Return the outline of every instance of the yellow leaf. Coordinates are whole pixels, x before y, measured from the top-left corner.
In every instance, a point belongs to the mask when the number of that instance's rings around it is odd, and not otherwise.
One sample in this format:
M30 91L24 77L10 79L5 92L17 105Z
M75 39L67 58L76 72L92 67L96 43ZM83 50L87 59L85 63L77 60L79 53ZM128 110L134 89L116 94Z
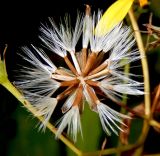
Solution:
M95 35L100 36L104 35L108 32L115 26L124 19L124 18L128 12L134 0L119 0L117 1L110 6L101 18L99 22L98 22L96 27L95 30Z
M148 0L139 0L140 6L142 7L148 4Z

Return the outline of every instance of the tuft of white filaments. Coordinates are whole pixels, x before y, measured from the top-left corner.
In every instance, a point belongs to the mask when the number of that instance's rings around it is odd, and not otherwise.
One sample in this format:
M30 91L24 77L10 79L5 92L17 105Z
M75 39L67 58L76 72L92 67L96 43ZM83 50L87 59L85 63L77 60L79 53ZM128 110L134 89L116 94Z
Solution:
M120 78L113 76L109 76L107 77L101 81L99 82L99 86L104 93L114 101L120 102L123 94L136 95L143 95L144 93L145 92L141 91L143 88L143 83L138 83L140 82L135 83L131 81L129 83L129 81L124 83L124 80Z
M77 133L80 132L81 132L82 135L81 123L80 118L79 108L77 106L73 106L62 118L59 122L58 129L56 135L56 137L59 137L60 135L67 126L68 126L68 131L67 129L68 134L72 137L74 142L76 142L77 138Z
M124 131L123 128L122 130L118 124L121 124L127 127L122 121L122 119L130 118L129 116L125 115L124 115L112 109L106 105L102 103L100 103L97 105L97 109L101 122L102 126L105 132L107 132L108 135L111 135L111 133L109 129L111 129L117 136L118 134L119 133L115 130L118 129L122 131Z
M58 66L55 57L52 62L44 51L32 45L32 48L24 47L22 49L23 53L20 53L21 58L25 61L24 65L20 65L21 69L17 71L18 75L15 84L20 90L24 96L32 105L37 111L36 116L43 116L43 121L39 128L45 130L45 129L53 113L54 118L54 111L57 105L60 104L62 113L64 115L58 120L56 138L60 136L63 131L67 130L68 135L72 137L74 142L76 142L78 133L82 134L82 130L80 118L80 114L83 112L85 101L88 103L90 108L99 115L100 121L105 132L109 135L111 135L113 131L117 136L119 131L125 131L121 127L121 125L125 125L122 120L130 117L126 116L128 115L122 114L108 106L108 105L101 102L101 99L109 98L116 103L120 103L124 93L125 94L139 96L144 95L143 87L143 83L132 79L137 76L132 73L125 75L124 70L125 65L141 59L139 52L135 47L135 40L131 28L127 27L121 22L117 24L114 28L105 34L99 36L95 35L102 30L97 29L95 34L95 28L101 17L102 14L100 10L96 16L95 11L92 16L89 7L85 16L78 14L75 24L72 26L71 18L67 15L61 22L59 26L57 26L53 19L49 18L51 25L50 27L42 24L40 28L41 33L40 38L45 47L46 47L54 53L62 58L66 64L65 67ZM77 42L80 42L82 46L82 50L79 52L76 51ZM61 100L65 103L61 105Z
M31 103L37 110L37 116L44 116L45 120L44 121L40 127L40 129L43 128L45 129L46 125L52 114L57 103L51 96L60 86L59 82L51 78L52 73L58 68L51 62L51 61L43 51L33 46L34 50L36 51L36 55L32 53L30 49L26 47L23 47L22 49L24 53L20 55L23 61L24 60L27 64L28 62L28 66L22 66L21 70L18 70L17 73L19 73L16 79L18 80L13 83L19 88L19 89L23 94L26 99L31 102ZM41 60L42 61L44 62L42 64Z

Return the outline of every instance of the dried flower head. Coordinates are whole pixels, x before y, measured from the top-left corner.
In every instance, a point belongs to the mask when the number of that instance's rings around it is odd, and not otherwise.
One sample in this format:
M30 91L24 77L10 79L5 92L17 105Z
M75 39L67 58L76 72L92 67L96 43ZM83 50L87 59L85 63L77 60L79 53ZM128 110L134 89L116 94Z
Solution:
M126 26L123 26L122 22L116 24L111 30L104 33L97 34L102 31L102 27L96 27L101 18L101 12L95 13L91 16L89 5L87 7L85 16L78 15L74 28L71 27L69 16L65 17L64 24L60 23L59 28L52 19L49 17L52 27L42 25L40 29L42 33L40 37L44 44L54 53L63 58L67 66L68 67L57 67L47 56L42 50L33 46L34 53L28 47L23 47L24 55L21 55L23 59L29 62L30 66L26 67L24 65L20 72L21 74L16 82L17 87L22 91L25 96L37 110L37 116L44 116L44 120L40 127L44 129L55 108L63 98L66 100L61 108L63 116L58 123L57 138L67 126L68 130L68 134L72 136L74 141L76 141L78 132L82 132L80 118L80 114L83 110L84 101L87 101L92 111L96 112L99 115L102 126L105 132L110 135L112 130L116 134L118 134L117 128L122 131L119 124L123 124L122 119L129 117L116 111L108 106L99 99L103 96L114 101L121 101L122 94L139 95L145 94L142 92L143 87L143 83L138 82L126 76L123 72L123 67L127 64L140 59L139 53L136 49L132 49L135 43L135 40L130 28ZM79 52L76 51L76 46L81 37L82 39L82 50ZM54 92L57 90L63 91L55 96Z

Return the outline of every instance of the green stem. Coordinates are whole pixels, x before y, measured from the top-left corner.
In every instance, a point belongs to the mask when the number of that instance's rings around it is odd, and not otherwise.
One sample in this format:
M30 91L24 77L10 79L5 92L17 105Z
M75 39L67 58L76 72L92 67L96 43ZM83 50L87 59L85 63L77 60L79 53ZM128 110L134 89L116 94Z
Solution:
M116 153L121 153L122 152L131 150L140 146L140 145L138 142L137 144L121 146L120 147L112 148L107 149L94 152L87 152L82 155L85 156L97 156L101 154L102 155L108 155Z
M149 74L148 66L146 57L145 52L145 51L142 39L137 22L136 21L133 10L132 11L132 7L129 12L129 16L134 30L135 32L135 36L137 43L138 48L141 56L142 57L141 60L143 72L144 80L144 90L145 94L144 96L145 110L145 114L149 120L151 113L151 108L150 99L150 95ZM147 119L143 121L144 122L142 130L141 135L139 138L138 142L143 143L145 143L144 142L146 138L150 127L148 122ZM140 156L142 154L143 148L143 144L141 147L136 150L134 155L136 156Z
M130 9L129 14L130 19L135 33L135 37L137 42L137 44L140 54L142 58L141 59L142 66L144 79L144 90L145 94L144 98L145 104L145 114L149 116L147 117L150 117L150 109L151 111L150 107L151 103L150 105L150 88L149 81L150 83L149 78L149 71L146 57L145 52L145 51L141 35L139 29L138 25L137 23L132 9Z
M3 86L17 98L24 106L26 108L35 116L41 121L43 121L43 117L40 117L35 115L36 113L36 111L30 103L26 100L25 100L18 90L13 86L9 80L7 80L3 82L2 85ZM70 142L67 138L62 135L60 135L59 139L66 145L74 152L78 155L80 155L78 156L82 155L82 152L76 147L75 146L72 142ZM57 130L56 129L51 123L48 123L46 127L53 133L55 134Z
M124 68L125 77L126 76L128 76L130 69L130 64L126 64ZM122 102L125 106L127 103L127 94L123 94L122 101ZM126 113L126 109L122 107L121 108L120 113L125 114ZM122 146L122 144L120 140L120 139L119 137L118 143L118 147ZM120 153L117 153L117 156L120 156L121 155L121 151Z
M155 120L150 120L149 122L151 126L156 127L160 129L160 123Z

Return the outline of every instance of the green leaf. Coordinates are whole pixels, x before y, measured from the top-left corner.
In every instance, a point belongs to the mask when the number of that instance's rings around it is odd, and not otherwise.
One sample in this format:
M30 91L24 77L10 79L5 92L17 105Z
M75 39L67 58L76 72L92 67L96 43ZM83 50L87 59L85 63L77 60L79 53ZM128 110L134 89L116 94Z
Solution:
M55 140L55 136L47 129L46 129L45 133L38 131L38 126L37 128L38 121L37 119L32 117L25 109L26 108L18 107L16 111L15 111L13 115L17 122L17 134L16 136L10 143L8 151L8 156L54 156L52 155L60 156L62 153L60 145L58 140Z
M89 107L87 103L85 103L85 107L83 113L81 117L82 128L83 134L83 139L79 133L77 140L76 145L81 151L85 152L89 152L99 150L100 144L100 142L101 136L103 132L99 118L98 114L92 111ZM68 151L68 156L75 156L75 154L69 150Z

